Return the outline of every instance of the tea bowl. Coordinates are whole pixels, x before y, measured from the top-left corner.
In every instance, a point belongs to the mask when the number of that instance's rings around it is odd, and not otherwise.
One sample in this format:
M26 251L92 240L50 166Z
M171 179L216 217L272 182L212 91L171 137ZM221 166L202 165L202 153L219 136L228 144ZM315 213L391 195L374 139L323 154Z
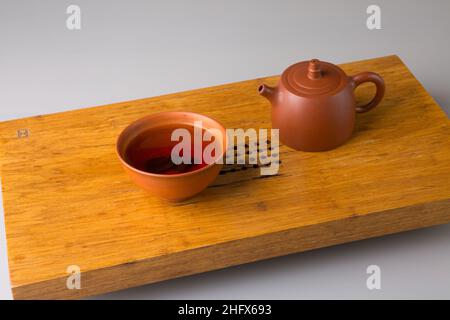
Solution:
M218 176L223 164L223 156L227 146L227 137L225 128L217 121L204 115L190 112L161 112L148 115L135 121L126 127L119 135L116 145L116 153L125 171L134 183L152 195L173 202L183 201L203 191ZM156 166L154 159L147 159L150 167L146 167L141 164L146 162L141 160L141 155L149 154L147 150L170 150L180 142L171 139L174 130L181 129L192 134L199 128L199 122L201 126L202 139L206 131L210 134L211 141L216 141L220 147L212 154L213 158L208 162L195 165L185 165L181 164L182 168L190 168L185 173L183 170L177 171L177 166L173 164L171 158L169 158L170 163L158 161ZM204 148L204 139L200 148Z

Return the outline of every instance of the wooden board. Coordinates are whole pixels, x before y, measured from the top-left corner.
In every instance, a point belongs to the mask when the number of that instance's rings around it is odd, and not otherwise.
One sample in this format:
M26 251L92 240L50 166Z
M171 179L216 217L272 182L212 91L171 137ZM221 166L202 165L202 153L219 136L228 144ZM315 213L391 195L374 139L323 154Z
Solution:
M302 153L280 146L281 166L279 175L263 179L252 170L232 170L222 174L214 184L195 198L177 205L165 203L148 195L133 185L124 173L114 151L116 138L121 130L132 121L152 112L179 110L199 112L215 118L229 128L270 128L270 105L256 93L259 83L275 84L278 77L252 80L140 100L4 122L0 123L1 171L9 265L14 298L78 298L292 253L398 232L450 222L450 125L447 117L396 55L341 65L348 74L371 70L382 75L386 83L386 95L380 106L368 113L357 116L357 125L353 138L338 149L321 153ZM78 265L81 270L81 290L68 290L66 286L68 265ZM368 101L375 90L368 85L356 91L357 102Z

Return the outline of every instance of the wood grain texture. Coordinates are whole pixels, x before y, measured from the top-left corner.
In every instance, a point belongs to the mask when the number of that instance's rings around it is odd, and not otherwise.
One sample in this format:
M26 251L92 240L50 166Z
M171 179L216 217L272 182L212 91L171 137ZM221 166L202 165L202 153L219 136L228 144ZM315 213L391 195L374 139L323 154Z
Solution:
M396 55L341 65L349 75L364 71L374 71L385 77L386 95L380 106L367 114L357 115L357 126L352 139L338 149L321 153L302 153L280 146L281 165L279 175L262 179L252 170L237 170L221 175L213 185L195 198L179 204L169 204L149 196L132 184L124 173L114 151L115 141L121 130L130 122L152 112L182 110L202 113L218 120L229 128L270 128L270 106L256 91L260 83L276 84L278 77L258 79L157 97L0 123L0 160L10 274L14 297L19 299L48 298L77 298L311 249L439 224L450 222L450 128L448 118ZM80 265L82 290L66 290L67 269L68 265ZM369 86L363 86L356 91L357 102L369 101L374 90Z

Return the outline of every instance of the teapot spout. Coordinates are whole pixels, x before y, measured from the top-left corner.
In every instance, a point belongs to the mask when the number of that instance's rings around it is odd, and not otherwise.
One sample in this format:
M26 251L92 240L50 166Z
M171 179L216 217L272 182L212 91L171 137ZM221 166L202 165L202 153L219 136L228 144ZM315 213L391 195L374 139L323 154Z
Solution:
M258 90L259 94L263 96L267 99L272 103L274 102L277 94L277 89L273 87L263 84L259 86Z

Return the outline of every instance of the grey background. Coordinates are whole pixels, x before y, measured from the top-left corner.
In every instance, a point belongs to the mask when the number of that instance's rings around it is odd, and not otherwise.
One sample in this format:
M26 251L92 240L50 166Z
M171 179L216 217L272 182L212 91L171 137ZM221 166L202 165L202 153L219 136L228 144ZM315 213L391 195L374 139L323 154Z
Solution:
M276 74L292 63L314 57L338 63L392 54L398 54L441 106L449 113L450 97L449 84L450 66L449 61L450 1L440 1L242 1L112 1L72 0L36 1L0 0L0 120L43 114L157 95ZM436 227L313 251L183 278L101 296L99 298L171 299L176 298L275 298L450 298L450 225ZM10 298L3 217L0 213L0 298ZM82 30L70 32L66 27L66 7L71 4L80 5L82 12ZM369 31L366 27L366 8L371 4L378 4L382 11L382 30ZM366 287L366 267L371 264L379 265L382 273L382 289L369 291Z

